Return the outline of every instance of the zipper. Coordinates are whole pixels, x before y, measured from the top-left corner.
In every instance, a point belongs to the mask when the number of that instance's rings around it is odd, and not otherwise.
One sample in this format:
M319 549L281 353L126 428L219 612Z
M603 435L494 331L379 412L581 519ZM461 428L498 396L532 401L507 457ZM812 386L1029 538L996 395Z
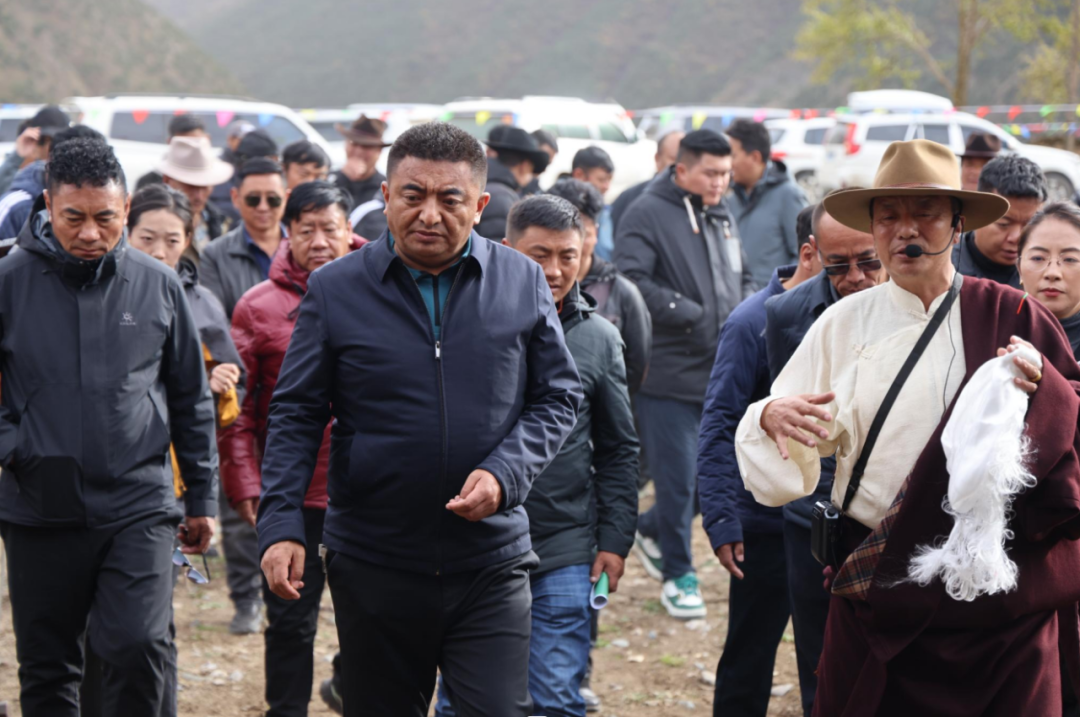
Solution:
M433 306L436 325L440 327L439 337L435 341L435 354L440 413L441 456L439 488L439 512L437 522L437 558L435 575L440 576L443 564L442 533L443 514L447 511L441 501L445 491L445 484L447 477L448 449L448 435L446 403L442 362L441 336L445 328L445 319L449 302L463 270L465 266L459 266L457 270L446 299L440 310L439 304L437 276L433 283L434 297Z

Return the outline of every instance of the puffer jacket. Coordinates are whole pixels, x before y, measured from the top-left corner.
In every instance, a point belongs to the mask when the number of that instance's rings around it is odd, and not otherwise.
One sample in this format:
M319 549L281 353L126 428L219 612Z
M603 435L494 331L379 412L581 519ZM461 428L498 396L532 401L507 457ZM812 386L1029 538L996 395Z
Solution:
M257 285L247 292L235 306L232 322L232 338L248 371L240 417L222 432L219 440L222 486L231 505L259 496L261 491L261 461L265 447L270 402L298 314L298 308L307 288L309 273L300 268L293 259L288 240L284 240L275 255L268 280ZM305 507L327 509L327 475L330 451L330 425L328 425L321 444L314 473L304 500ZM365 241L354 236L352 248L357 250Z

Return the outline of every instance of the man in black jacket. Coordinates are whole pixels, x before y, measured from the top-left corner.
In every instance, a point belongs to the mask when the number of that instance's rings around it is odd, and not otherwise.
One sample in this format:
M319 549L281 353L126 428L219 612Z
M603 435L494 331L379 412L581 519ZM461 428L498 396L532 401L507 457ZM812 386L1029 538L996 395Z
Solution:
M85 631L103 664L104 701L112 715L156 715L163 706L163 687L169 663L174 544L178 527L183 553L203 552L209 544L217 502L214 410L197 329L178 276L169 267L127 246L124 229L129 202L122 170L108 145L98 140L80 139L57 145L49 163L47 189L19 238L19 250L0 262L0 367L3 379L0 419L0 528L6 549L23 712L28 717L76 717L81 712L77 694L83 668L82 639ZM183 512L174 494L170 440L186 483Z
M543 173L549 162L549 155L541 149L535 138L521 128L500 124L490 131L487 143L488 149L488 166L486 191L491 197L475 230L481 235L495 241L501 241L506 235L506 222L511 206L524 196L524 188L530 184L535 177Z
M541 269L525 257L471 231L488 200L482 191L487 167L482 146L463 130L438 122L413 127L398 138L390 152L385 195L389 230L381 239L312 273L271 402L257 530L269 589L283 599L298 599L307 551L302 506L327 424L333 420L324 542L327 579L336 609L346 715L426 716L438 667L462 715L533 715L528 690L530 602L528 571L537 566L523 505L536 478L554 458L574 426L582 388ZM331 306L362 306L363 312L327 310Z
M699 129L683 138L677 164L658 176L629 210L619 226L614 263L639 287L652 316L653 342L649 371L635 401L643 446L656 487L656 505L639 518L638 554L650 575L663 581L661 601L672 616L682 618L702 617L706 612L693 566L690 543L695 504L697 440L703 403L720 329L730 311L755 290L733 222L722 200L731 170L731 147L720 133Z

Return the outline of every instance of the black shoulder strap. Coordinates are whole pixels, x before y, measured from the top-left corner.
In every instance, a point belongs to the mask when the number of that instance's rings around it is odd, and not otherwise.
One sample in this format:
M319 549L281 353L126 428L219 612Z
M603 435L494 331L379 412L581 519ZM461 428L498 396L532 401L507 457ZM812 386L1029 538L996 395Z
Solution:
M921 356L949 312L958 295L963 280L960 273L956 272L950 290L931 319L894 380L876 414L859 457L853 469L845 494L841 512L846 513L857 491L866 466L882 427L897 397Z

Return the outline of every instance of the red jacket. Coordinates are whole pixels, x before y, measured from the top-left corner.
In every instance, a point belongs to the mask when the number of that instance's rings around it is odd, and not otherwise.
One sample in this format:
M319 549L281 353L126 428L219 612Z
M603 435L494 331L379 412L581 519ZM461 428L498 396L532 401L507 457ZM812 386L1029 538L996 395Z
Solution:
M266 440L269 406L298 313L297 309L307 289L308 274L295 263L287 240L283 240L273 260L268 279L248 290L234 307L231 335L247 370L247 389L238 419L221 433L219 440L220 472L223 488L231 505L259 496L261 491L261 462ZM330 425L328 425L320 448L317 465L304 501L304 507L327 509L327 476L330 448ZM352 249L358 249L365 241L354 234Z

